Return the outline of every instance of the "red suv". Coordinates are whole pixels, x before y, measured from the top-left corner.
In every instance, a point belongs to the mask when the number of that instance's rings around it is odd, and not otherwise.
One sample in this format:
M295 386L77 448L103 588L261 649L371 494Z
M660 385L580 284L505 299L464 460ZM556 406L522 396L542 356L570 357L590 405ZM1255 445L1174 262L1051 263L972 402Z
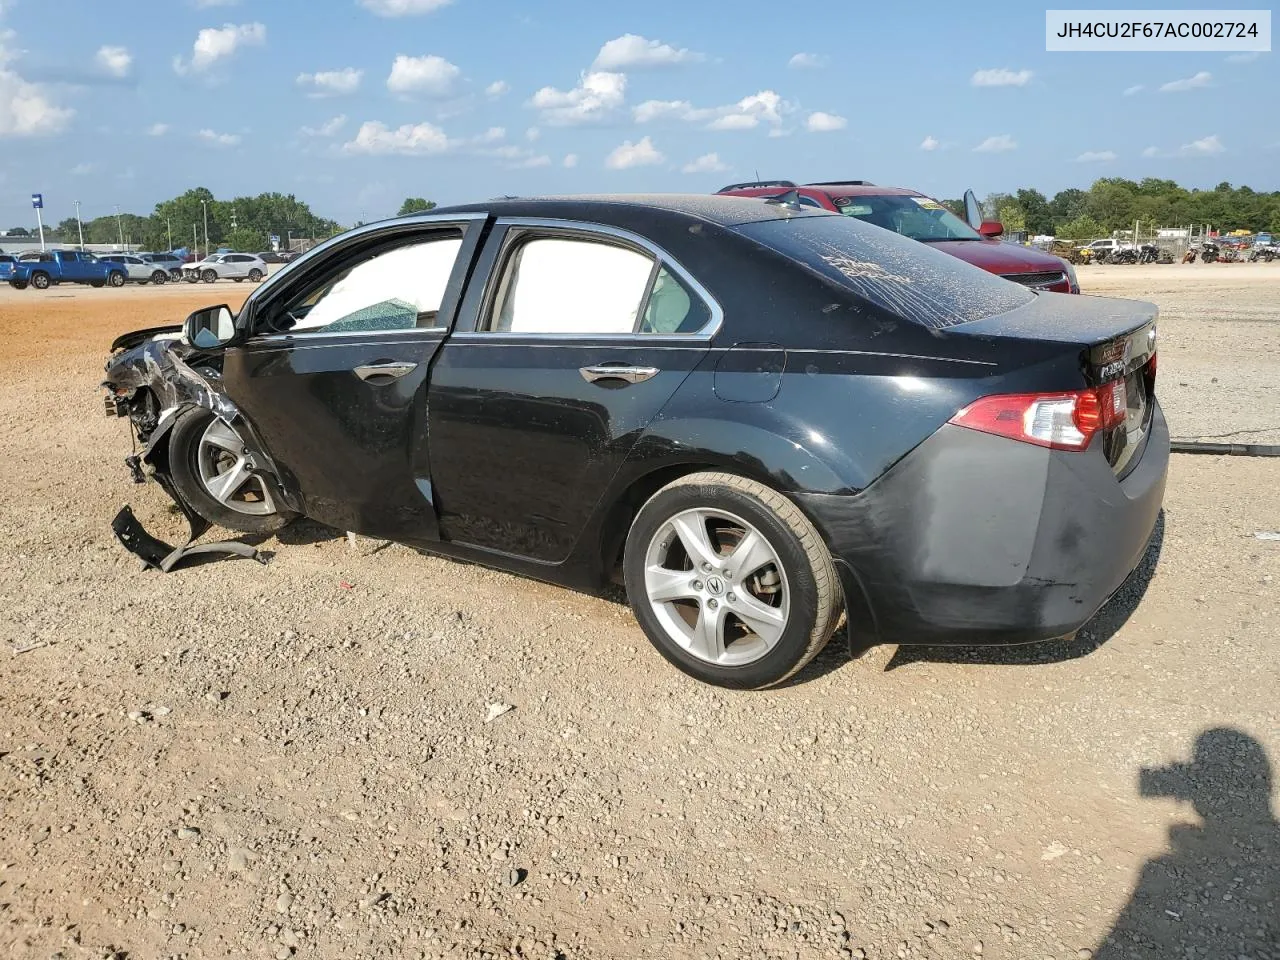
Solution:
M779 180L731 184L719 190L718 194L779 199L794 191L799 204L845 214L934 246L949 254L990 272L1035 289L1065 293L1080 293L1073 268L1063 259L1036 250L996 239L1004 232L1001 223L986 221L976 230L954 215L937 201L909 189L877 186L866 181L854 180L797 185L789 181Z

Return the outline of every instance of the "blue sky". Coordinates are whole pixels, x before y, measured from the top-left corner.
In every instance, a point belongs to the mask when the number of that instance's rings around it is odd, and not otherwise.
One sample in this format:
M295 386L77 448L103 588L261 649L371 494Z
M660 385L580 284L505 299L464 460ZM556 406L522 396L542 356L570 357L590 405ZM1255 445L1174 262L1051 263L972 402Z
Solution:
M82 200L85 219L122 209L140 213L192 186L205 185L221 198L273 190L299 195L318 213L346 223L392 215L406 194L455 203L498 195L601 191L707 191L754 174L798 180L860 178L948 197L1034 186L1047 193L1105 176L1165 176L1195 187L1226 180L1268 190L1280 188L1280 75L1272 54L1233 57L1222 53L1045 53L1044 7L1026 3L958 4L649 0L645 3L487 0L176 0L142 6L87 0L0 0L0 229L33 222L29 193L43 191L49 221L73 215L72 200Z

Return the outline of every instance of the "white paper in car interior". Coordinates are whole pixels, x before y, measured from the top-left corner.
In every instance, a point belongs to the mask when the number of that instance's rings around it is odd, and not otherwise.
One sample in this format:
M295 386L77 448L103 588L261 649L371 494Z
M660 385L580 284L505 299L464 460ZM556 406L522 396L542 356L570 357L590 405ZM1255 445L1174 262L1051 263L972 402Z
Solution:
M333 287L294 329L299 330L326 326L376 304L397 301L413 305L419 314L439 310L452 269L462 242L459 237L428 242L389 251L359 265Z
M505 311L512 317L509 329L513 332L564 333L627 333L633 330L652 266L651 259L630 250L602 243L572 240L543 239L530 241L521 250L518 269Z

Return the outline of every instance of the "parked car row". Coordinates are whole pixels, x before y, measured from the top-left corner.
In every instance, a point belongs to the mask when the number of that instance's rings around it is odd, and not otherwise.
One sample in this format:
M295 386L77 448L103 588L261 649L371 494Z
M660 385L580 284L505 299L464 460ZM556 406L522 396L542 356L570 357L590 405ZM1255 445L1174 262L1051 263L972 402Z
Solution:
M48 250L17 255L0 254L0 280L19 290L29 287L41 290L63 283L76 283L99 287L105 286L122 287L127 283L161 285L171 281L203 282L210 283L220 279L259 282L267 276L268 268L261 255L233 253L214 254L201 261L188 263L176 253L112 253L99 256L87 251L65 250Z

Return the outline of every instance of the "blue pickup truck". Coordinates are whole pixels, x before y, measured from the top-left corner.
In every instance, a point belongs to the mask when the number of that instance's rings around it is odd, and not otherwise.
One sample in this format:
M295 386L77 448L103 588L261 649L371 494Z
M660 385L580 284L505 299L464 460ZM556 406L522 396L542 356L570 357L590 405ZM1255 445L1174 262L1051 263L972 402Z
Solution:
M0 282L7 282L16 289L25 289L28 285L42 290L60 283L79 283L99 287L105 286L122 287L126 278L123 265L100 260L91 253L79 251L56 250L43 252L7 263L0 261Z

